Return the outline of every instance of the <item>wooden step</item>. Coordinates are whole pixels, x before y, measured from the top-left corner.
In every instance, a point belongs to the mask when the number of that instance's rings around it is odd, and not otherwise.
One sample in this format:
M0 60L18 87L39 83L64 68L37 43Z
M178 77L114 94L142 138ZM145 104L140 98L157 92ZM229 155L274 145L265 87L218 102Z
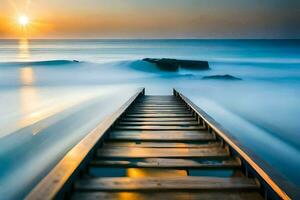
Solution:
M135 106L134 109L156 109L160 110L165 109L165 110L172 109L182 109L189 110L186 106L182 105L184 106Z
M141 99L149 99L164 98L172 98L173 100L173 98L177 99L178 98L173 95L144 95L146 96L142 96Z
M170 104L168 103L175 104L185 104L181 101L175 100L139 100L134 103L136 104L153 104L151 103L157 104L161 104L159 103L166 104Z
M195 126L199 126L199 123L196 121L186 121L170 122L163 122L165 121L159 122L134 122L122 121L118 123L121 125L125 125L142 126L149 126L147 125L156 126L166 126L175 125L179 126L184 125Z
M168 105L163 105L151 104L135 104L134 107L139 108L159 108L163 107L167 108L166 107L172 108L176 107L174 108L187 108L185 104Z
M141 111L148 112L152 111L150 112L157 111L155 112L161 111L165 112L180 111L190 111L189 109L183 108L174 108L162 107L160 108L133 108L128 110L131 111Z
M172 103L173 104L169 103L164 103L166 104L160 103L143 103L139 104L136 104L137 107L183 107L186 105L182 104Z
M177 99L142 99L140 100L135 101L135 103L142 102L140 103L155 102L169 102L184 103Z
M92 167L93 166L106 166L115 167L138 168L173 168L177 169L196 168L212 169L221 168L238 168L242 165L238 158L218 159L188 159L166 158L155 158L133 159L129 159L123 158L121 159L112 159L114 160L108 159L94 160L90 163Z
M188 110L167 111L152 111L136 110L131 110L126 113L128 114L190 114L192 113Z
M207 142L205 143L193 142L150 142L144 141L140 142L128 141L108 141L104 143L104 145L106 148L113 147L134 147L143 148L148 147L155 148L159 147L160 148L202 148L216 147L220 147L221 145L221 143L217 142Z
M156 101L147 101L145 102L136 102L136 105L140 104L143 105L185 105L181 102L173 101L160 101L162 102Z
M228 152L226 149L218 147L212 148L187 149L179 148L139 148L129 147L131 148L125 147L114 147L106 148L104 147L97 150L97 155L98 157L121 158L157 158L155 157L164 158L172 157L181 158L191 157L198 158L210 158L215 157L219 158L224 157L228 157Z
M178 98L173 96L174 97L171 96L169 97L159 97L161 98L155 97L149 97L136 99L139 100L173 100L180 101L182 100Z
M156 104L161 105L183 105L183 104L182 102L174 101L140 101L136 102L136 106L138 104L147 105L153 105L151 104L158 105Z
M109 135L109 139L114 140L146 141L182 141L180 142L189 141L211 141L216 140L215 136L211 134L210 134L206 131L132 131L112 130Z
M142 126L138 125L134 126L133 125L129 126L122 125L118 125L114 128L117 130L176 130L202 130L206 129L202 126L183 126L185 125L179 126L174 125L164 126L146 126Z
M137 104L133 104L135 105L131 107L138 107L136 108L141 107L182 107L189 108L185 105L187 104L181 103L174 105L155 105L157 104L153 105L146 104L140 103L135 103Z
M78 181L75 185L75 189L79 191L148 191L177 190L175 191L182 190L235 190L258 190L259 186L257 182L253 179L242 177L227 178L197 177L191 177L172 177L164 178L154 177L132 178L125 177L103 178L95 178L85 179Z
M201 199L206 200L214 200L218 199L227 200L263 200L262 196L256 191L242 191L236 190L238 191L205 191L197 192L193 191L185 192L180 192L174 191L170 192L157 192L159 191L153 192L77 192L72 196L72 200L83 200L81 199L90 200L98 200L102 199L109 200L117 200L121 199L128 200L164 200L168 199L173 200L197 200Z
M168 117L189 117L194 116L190 113L188 114L126 114L126 117L133 117L148 118L158 118L165 117L163 118Z
M196 121L196 118L192 117L180 118L175 117L155 118L139 118L129 117L131 118L124 117L123 119L122 117L122 121L126 121L141 122L173 122L190 121Z

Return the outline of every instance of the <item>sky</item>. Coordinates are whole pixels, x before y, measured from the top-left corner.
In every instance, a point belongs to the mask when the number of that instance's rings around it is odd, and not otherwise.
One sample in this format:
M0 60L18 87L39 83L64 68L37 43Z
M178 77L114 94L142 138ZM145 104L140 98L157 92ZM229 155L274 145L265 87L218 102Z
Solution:
M17 38L21 37L36 38L239 38L259 38L263 39L282 38L290 38L288 39L300 38L300 0L50 0L0 0L0 38ZM29 24L25 27L18 24L18 17L25 14L30 19Z

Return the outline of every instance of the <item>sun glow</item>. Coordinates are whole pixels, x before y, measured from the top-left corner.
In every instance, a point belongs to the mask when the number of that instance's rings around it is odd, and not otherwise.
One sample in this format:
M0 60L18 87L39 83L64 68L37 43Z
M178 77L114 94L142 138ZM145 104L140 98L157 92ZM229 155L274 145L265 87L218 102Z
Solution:
M24 27L28 25L29 22L29 18L25 15L23 15L19 17L18 20L19 24Z

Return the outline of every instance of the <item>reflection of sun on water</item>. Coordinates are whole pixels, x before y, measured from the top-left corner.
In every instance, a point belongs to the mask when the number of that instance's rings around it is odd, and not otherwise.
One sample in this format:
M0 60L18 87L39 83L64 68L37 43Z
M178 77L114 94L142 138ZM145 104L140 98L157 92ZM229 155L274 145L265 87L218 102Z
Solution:
M28 39L24 38L20 39L19 40L19 52L18 56L19 55L18 57L22 60L25 60L29 58L30 56L29 48L29 44Z
M36 81L34 68L30 67L24 67L20 69L20 76L19 78L21 86L20 89L20 106L21 118L18 124L18 128L23 128L32 125L53 115L63 111L64 110L72 107L78 105L83 102L93 98L99 95L99 93L94 91L89 93L84 93L79 96L78 95L75 99L72 95L72 98L68 97L60 97L60 101L55 103L47 104L44 100L42 94L40 97L40 92L36 86L35 87ZM45 125L44 123L43 125L39 124L32 127L32 135L38 134L42 130L48 126L50 126L52 122ZM49 98L52 99L53 101L53 96Z
M183 176L187 176L187 171L185 170L173 170L167 169L150 169L132 168L128 168L127 171L127 176L133 178L150 177L166 177Z
M20 122L20 126L23 127L24 127L30 124L35 121L38 121L40 117L39 113L32 113L35 108L36 105L39 101L38 96L38 92L36 88L31 86L25 86L20 88L20 97L21 103L20 101L21 107L21 113L23 117L21 118Z
M33 68L29 67L25 67L20 69L20 80L21 84L20 95L21 113L23 117L20 122L20 126L23 127L29 124L33 121L38 120L36 119L40 117L37 115L28 115L32 112L39 101L38 98L38 94L37 90L33 85L35 81L34 71Z
M34 72L32 67L25 67L20 69L20 80L22 85L24 86L33 85L35 81Z

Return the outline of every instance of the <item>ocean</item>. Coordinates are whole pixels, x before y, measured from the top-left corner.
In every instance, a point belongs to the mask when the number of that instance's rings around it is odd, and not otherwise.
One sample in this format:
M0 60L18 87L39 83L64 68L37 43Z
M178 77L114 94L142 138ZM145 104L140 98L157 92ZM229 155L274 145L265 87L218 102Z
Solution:
M56 164L59 159L103 119L117 109L140 87L146 87L147 94L171 94L172 88L176 88L209 114L234 136L238 141L281 174L288 181L300 187L300 173L297 173L300 165L300 40L103 40L0 40L0 187L0 194L8 199L21 198ZM182 69L175 72L164 71L147 62L141 60L146 57L155 58L170 58L200 60L207 60L212 70L202 71ZM243 80L203 80L204 76L227 74Z

